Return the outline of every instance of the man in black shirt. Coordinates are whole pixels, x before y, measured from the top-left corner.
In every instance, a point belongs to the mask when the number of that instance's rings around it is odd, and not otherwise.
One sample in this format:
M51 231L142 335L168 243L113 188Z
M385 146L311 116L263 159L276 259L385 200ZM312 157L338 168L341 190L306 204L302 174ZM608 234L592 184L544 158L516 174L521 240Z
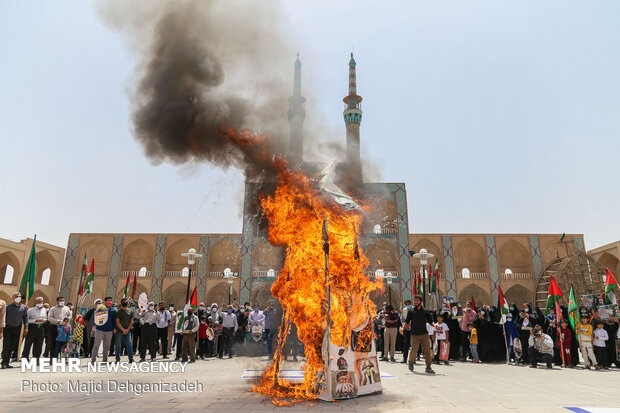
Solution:
M410 327L411 331L411 350L409 354L408 365L410 370L413 371L414 367L414 360L420 344L421 342L423 348L426 365L426 372L430 374L435 374L431 367L432 361L432 355L429 336L427 328L427 323L432 324L432 316L426 311L422 305L422 297L417 295L414 298L414 306L408 313L405 322L404 328Z

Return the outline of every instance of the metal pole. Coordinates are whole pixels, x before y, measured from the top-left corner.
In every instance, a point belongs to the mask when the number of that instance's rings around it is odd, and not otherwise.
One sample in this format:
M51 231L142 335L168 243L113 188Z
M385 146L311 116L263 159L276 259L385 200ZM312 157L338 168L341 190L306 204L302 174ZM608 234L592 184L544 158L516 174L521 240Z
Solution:
M189 266L188 278L186 295L186 299L185 302L187 303L189 301L190 291L191 275L192 271L192 265Z
M389 290L389 304L392 305L391 298L391 284L388 284Z
M422 268L422 276L423 292L422 296L423 300L423 304L425 308L426 306L426 297L427 293L426 276L425 266L423 263Z
M232 287L232 282L229 282L229 300L228 304L231 305L231 301Z

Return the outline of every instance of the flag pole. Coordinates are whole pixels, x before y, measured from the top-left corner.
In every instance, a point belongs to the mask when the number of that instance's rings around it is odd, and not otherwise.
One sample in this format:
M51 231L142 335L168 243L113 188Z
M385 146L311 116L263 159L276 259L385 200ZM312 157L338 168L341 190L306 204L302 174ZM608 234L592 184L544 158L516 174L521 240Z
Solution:
M22 321L20 324L21 327L20 330L19 344L18 345L17 358L21 358L21 351L23 338L24 330L24 325ZM28 298L30 281L28 281L26 285L26 292L25 290L26 298L26 304L28 303L29 297Z

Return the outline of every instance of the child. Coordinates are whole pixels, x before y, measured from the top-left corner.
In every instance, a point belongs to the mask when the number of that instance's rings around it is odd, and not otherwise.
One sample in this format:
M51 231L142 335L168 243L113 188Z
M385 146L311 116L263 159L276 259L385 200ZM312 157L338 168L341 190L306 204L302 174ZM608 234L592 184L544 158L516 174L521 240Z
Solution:
M56 349L55 347L54 358L58 358L61 349L65 346L67 342L71 340L71 327L69 324L69 318L64 316L62 323L57 326Z
M470 349L472 356L473 362L478 363L480 363L480 361L477 349L478 343L477 329L475 328L473 322L472 324L471 322L466 325L469 327L469 335Z
M507 349L506 361L508 365L514 356L515 364L516 365L518 364L518 360L514 351L514 339L520 337L517 327L516 323L513 321L513 317L511 313L506 314L506 321L504 324L504 332L506 341Z
M206 356L209 357L214 357L215 355L215 349L214 345L215 333L213 327L213 319L210 315L208 318L208 323L207 321L208 326L206 332L206 339L207 337L206 346Z
M436 343L437 348L437 352L435 356L435 360L438 364L440 363L439 359L441 351L441 344L449 339L449 328L443 321L443 315L438 313L437 318L437 322L435 325L434 339ZM448 360L444 360L445 364L449 365Z
M207 329L208 327L207 320L206 316L203 315L200 320L200 323L198 333L199 342L198 347L198 352L197 356L204 360L206 356Z
M607 362L607 354L606 342L609 338L607 331L604 328L604 323L600 320L596 320L596 328L593 333L594 337L594 352L597 359L600 367L604 369L608 369Z
M572 337L572 332L568 325L568 321L564 319L560 321L560 327L557 332L558 346L562 352L561 355L563 363L566 367L573 368L571 353Z
M589 323L590 317L588 314L582 314L581 318L581 322L576 325L576 329L578 336L580 347L585 364L585 369L590 369L591 362L598 371L600 369L593 351L592 342L593 329L591 324Z

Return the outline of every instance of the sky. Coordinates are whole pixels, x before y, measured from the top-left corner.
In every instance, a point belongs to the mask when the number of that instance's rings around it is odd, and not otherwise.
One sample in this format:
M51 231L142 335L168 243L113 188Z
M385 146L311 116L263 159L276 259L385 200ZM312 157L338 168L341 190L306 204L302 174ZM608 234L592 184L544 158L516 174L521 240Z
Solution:
M301 54L303 91L315 113L308 113L345 140L342 99L347 92L349 52L355 52L358 92L363 98L362 151L384 182L406 182L410 233L584 233L587 250L620 239L620 157L620 25L616 24L620 9L618 1L447 1L298 1L280 3L290 39ZM99 20L93 1L60 2L0 1L0 174L0 237L16 241L36 234L39 240L65 247L71 232L240 233L242 224L243 173L206 164L152 165L132 135L129 96L137 58L117 34ZM291 83L295 55L291 56L291 77L281 81Z

